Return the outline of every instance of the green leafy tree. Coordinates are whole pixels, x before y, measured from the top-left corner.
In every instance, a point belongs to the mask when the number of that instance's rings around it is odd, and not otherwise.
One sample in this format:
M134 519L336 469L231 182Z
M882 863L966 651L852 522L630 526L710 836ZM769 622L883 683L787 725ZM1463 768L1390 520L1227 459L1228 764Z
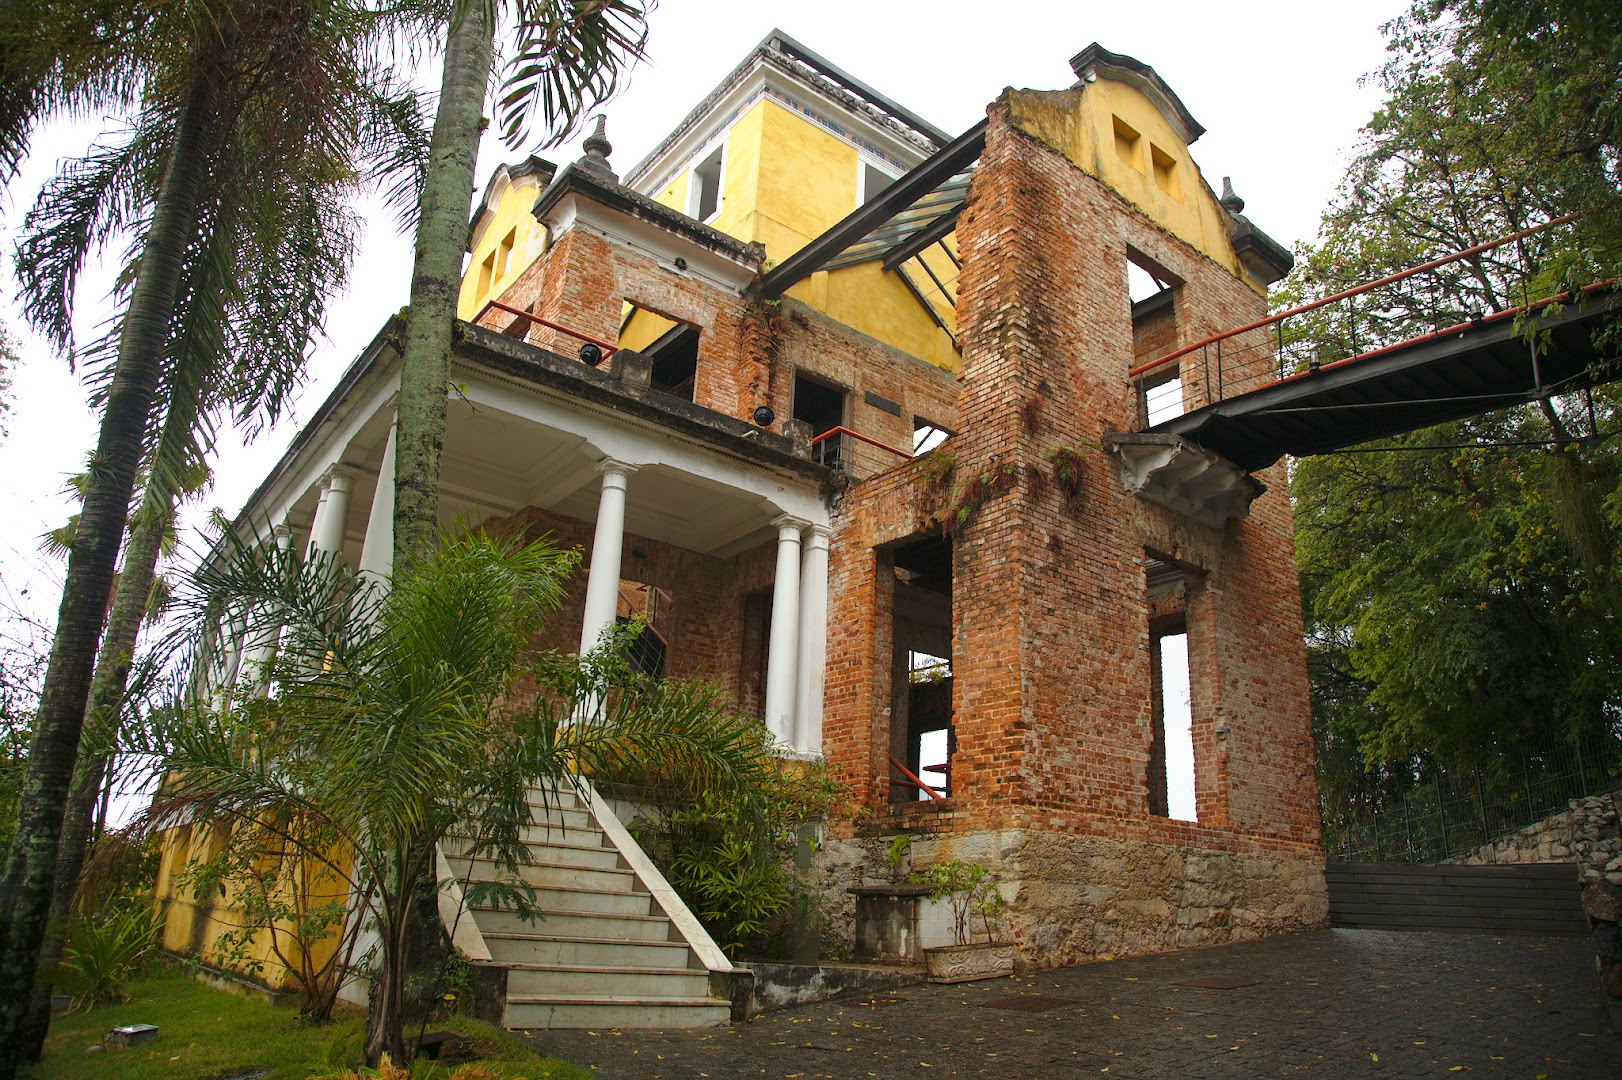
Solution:
M340 279L352 242L343 199L366 172L369 153L400 144L386 133L410 118L410 101L388 100L376 90L387 83L372 50L399 19L344 0L297 0L267 5L214 0L162 5L17 0L0 10L0 164L14 163L36 119L66 110L104 109L129 117L129 129L65 170L45 191L28 220L19 266L28 317L64 345L70 337L75 281L86 256L111 241L135 239L119 290L124 309L112 332L86 351L103 422L75 535L13 843L0 891L6 908L0 915L0 1075L10 1075L13 1050L37 1054L37 1038L17 1039L18 1003L26 998L52 901L64 813L89 700L97 647L138 466L150 467L146 520L168 519L183 471L207 452L215 412L251 423L273 416L299 379L310 330L319 324L324 290ZM110 709L124 680L163 525L124 560L131 605L114 615L98 709Z
M1400 794L1434 763L1480 763L1497 753L1518 753L1544 739L1615 732L1622 713L1622 644L1614 616L1622 604L1616 435L1622 412L1615 390L1552 387L1536 402L1397 438L1373 448L1297 462L1292 475L1321 785L1327 818ZM1388 99L1368 124L1339 192L1324 216L1319 242L1304 248L1276 303L1291 306L1525 229L1548 226L1514 241L1290 322L1291 348L1300 359L1333 360L1605 278L1622 262L1616 179L1616 16L1610 12L1589 26L1552 21L1551 6L1423 1L1386 28L1391 58L1376 76ZM1592 116L1577 126L1566 107L1575 93ZM1529 318L1521 331L1536 340L1536 321ZM1522 28L1518 34L1502 32L1507 18Z
M521 840L532 785L564 785L572 774L607 774L627 760L657 760L709 790L726 791L746 815L760 815L764 778L774 766L759 722L728 707L713 691L690 683L638 681L616 657L614 641L587 658L546 656L532 666L523 660L542 619L556 604L579 556L540 542L523 547L477 534L442 538L434 556L394 576L386 591L322 556L308 562L264 546L230 546L200 572L197 589L178 601L196 627L241 620L280 640L272 694L241 693L222 711L207 679L181 682L196 688L150 722L150 753L164 761L167 779L146 820L153 829L183 820L237 827L256 849L268 829L299 858L321 862L357 899L379 938L365 1058L404 1060L403 1016L414 906L435 901L418 883L435 880L435 846L452 831L474 838L474 854L511 871L528 858ZM521 903L523 886L478 885ZM352 869L332 859L333 842L354 854Z

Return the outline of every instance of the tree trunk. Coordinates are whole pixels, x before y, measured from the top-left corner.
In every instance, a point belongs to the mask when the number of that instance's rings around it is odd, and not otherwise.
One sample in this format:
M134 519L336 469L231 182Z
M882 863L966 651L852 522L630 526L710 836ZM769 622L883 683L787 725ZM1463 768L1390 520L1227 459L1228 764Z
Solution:
M154 469L131 529L119 583L97 659L87 722L92 751L79 762L62 826L51 909L39 956L39 970L51 970L60 960L66 927L90 843L92 828L122 716L122 704L138 635L148 608L157 564L178 496L159 482L160 470ZM25 1061L37 1060L50 1025L51 985L34 985L21 1038L21 1051ZM154 459L160 459L180 441L189 439L194 408L169 408Z
M494 48L490 6L476 2L457 4L448 33L441 93L419 211L408 324L406 328L397 414L393 573L405 573L431 553L437 540L439 487L450 356L472 198L475 166Z
M121 332L117 360L91 469L91 480L70 554L55 638L45 677L14 836L0 888L0 1080L14 1076L21 1047L19 1036L51 907L61 827L86 714L97 644L159 379L185 251L197 231L199 193L210 166L209 144L215 113L214 74L200 61L194 65L170 157Z
M401 1005L406 965L405 946L406 924L410 909L398 910L410 903L410 883L405 872L392 874L398 899L392 924L382 927L383 960L370 989L363 1062L370 1067L377 1067L383 1054L388 1054L395 1065L402 1068L410 1065L405 1053ZM390 914L389 906L379 902L380 915Z
M414 267L397 408L393 572L397 578L430 557L437 543L439 487L450 359L479 140L484 125L483 108L493 60L492 7L475 1L456 5L449 25L441 89L418 216ZM427 928L408 919L417 882L401 881L397 901L408 913L392 931L370 1000L364 1059L372 1067L386 1051L398 1065L405 1065L403 1027L407 966L415 960L432 963L437 950L420 947ZM418 914L433 919L440 936L436 909ZM419 941L419 948L408 949L407 940ZM427 860L430 879L434 862Z

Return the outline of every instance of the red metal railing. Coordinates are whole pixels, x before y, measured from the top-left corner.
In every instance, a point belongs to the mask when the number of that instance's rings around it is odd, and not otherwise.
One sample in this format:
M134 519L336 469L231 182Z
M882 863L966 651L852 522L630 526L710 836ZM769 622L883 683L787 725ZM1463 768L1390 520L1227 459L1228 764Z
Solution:
M893 454L904 460L911 460L914 455L843 426L834 426L811 438L812 447L819 447L831 438L840 439L847 437ZM852 471L849 463L842 463L834 465L848 472ZM836 453L843 455L842 444Z
M1312 371L1374 356L1424 341L1456 334L1476 324L1510 318L1561 300L1559 295L1443 326L1439 306L1429 312L1432 331L1394 343L1381 343L1365 350L1358 338L1357 306L1348 304L1344 328L1350 344L1350 355L1323 362L1318 355L1296 355L1291 346L1315 347L1315 341L1286 342L1284 327L1287 320L1363 296L1438 269L1497 249L1573 220L1579 215L1569 214L1497 238L1204 338L1128 370L1128 379L1142 395L1165 369L1198 353L1200 362L1178 372L1186 386L1190 374L1197 383L1203 379L1206 403L1222 401L1230 393L1247 392ZM1238 337L1271 328L1275 331L1267 342L1229 348L1227 357L1222 346ZM1366 313L1369 319L1392 317L1388 307ZM1410 311L1410 318L1427 314ZM1412 308L1412 303L1394 306ZM1270 378L1258 378L1265 372Z
M891 766L905 777L908 785L928 794L933 801L945 801L946 796L937 788L926 783L909 769L893 755L887 755ZM948 779L946 791L950 791Z
M618 346L578 331L530 312L491 299L480 310L473 321L478 325L490 311L497 310L519 317L533 324L557 331L596 347L601 354L596 361L588 361L583 355L581 359L589 363L599 363L617 350Z

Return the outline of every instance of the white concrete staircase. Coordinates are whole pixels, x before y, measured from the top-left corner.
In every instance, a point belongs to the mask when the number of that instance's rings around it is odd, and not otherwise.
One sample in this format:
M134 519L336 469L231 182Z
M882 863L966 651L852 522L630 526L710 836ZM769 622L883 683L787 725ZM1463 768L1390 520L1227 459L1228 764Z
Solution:
M533 861L518 872L533 889L537 918L523 919L516 911L468 905L457 920L462 881L501 880L494 862L466 859L466 844L450 836L439 854L440 909L457 947L478 967L505 969L505 1001L501 1022L508 1028L687 1028L727 1023L732 1013L727 993L735 969L627 832L605 800L584 780L576 788L530 794L533 821L523 836Z

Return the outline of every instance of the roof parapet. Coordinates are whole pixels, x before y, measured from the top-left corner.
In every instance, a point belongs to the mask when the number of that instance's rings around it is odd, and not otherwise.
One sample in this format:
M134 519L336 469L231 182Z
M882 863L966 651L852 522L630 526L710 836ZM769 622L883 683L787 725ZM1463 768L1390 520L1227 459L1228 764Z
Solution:
M1113 53L1094 42L1071 59L1070 64L1079 81L1078 86L1103 78L1131 86L1145 95L1157 108L1185 145L1192 145L1206 130L1191 114L1178 97L1151 66L1129 56Z

